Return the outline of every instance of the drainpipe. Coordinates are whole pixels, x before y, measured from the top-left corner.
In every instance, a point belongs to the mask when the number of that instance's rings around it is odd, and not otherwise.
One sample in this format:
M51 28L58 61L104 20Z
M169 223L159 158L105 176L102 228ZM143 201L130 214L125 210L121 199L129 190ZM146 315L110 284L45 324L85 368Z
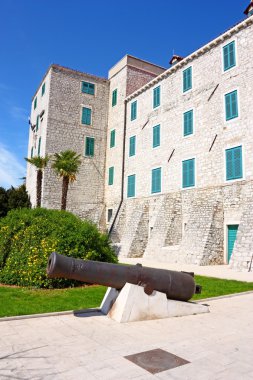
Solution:
M126 131L127 113L127 102L125 99L124 104L124 121L123 140L123 150L122 155L123 153L122 166L122 171L121 190L121 197L120 202L114 217L113 222L112 222L108 233L110 237L111 234L117 218L123 202L124 194L124 181L125 163L125 149Z

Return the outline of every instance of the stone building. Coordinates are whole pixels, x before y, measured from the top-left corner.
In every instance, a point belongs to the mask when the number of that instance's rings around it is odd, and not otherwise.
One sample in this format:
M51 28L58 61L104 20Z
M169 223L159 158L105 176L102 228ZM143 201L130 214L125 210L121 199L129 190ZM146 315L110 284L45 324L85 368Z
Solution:
M120 256L153 258L170 262L183 262L201 265L229 263L232 268L248 270L252 259L253 245L253 140L251 95L253 91L253 46L251 37L253 32L253 1L245 11L245 19L187 57L173 56L167 69L127 55L110 70L108 80L55 65L50 66L33 99L28 155L51 154L70 148L82 154L82 165L76 181L69 189L67 208L83 218L89 218L110 232L111 238ZM61 185L50 167L45 170L42 193L42 206L50 208L60 208ZM35 170L28 165L27 186L33 205L35 202Z

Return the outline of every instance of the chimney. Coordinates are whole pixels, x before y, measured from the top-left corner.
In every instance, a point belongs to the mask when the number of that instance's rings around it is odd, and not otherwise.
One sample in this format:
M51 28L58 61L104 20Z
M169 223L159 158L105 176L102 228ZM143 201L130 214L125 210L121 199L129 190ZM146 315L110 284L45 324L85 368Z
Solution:
M248 16L249 18L252 14L253 16L253 0L251 0L251 1L247 8L245 9L244 14Z
M182 60L183 60L183 57L179 56L174 54L171 59L169 63L172 67L173 66Z

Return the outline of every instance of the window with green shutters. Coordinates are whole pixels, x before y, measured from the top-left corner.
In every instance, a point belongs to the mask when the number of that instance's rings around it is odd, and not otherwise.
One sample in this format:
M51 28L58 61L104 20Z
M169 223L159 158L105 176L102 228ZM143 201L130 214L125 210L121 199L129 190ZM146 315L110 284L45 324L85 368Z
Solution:
M90 95L94 95L95 93L95 85L92 83L86 82L82 82L81 89L82 93L85 93Z
M112 106L115 106L117 103L117 89L115 89L112 93Z
M111 148L115 147L115 141L116 131L114 130L113 129L110 133L110 148Z
M236 64L235 44L235 41L232 41L232 42L223 47L223 57L224 71L226 71L231 68L235 66Z
M91 125L91 109L89 108L83 107L82 110L82 124L89 125Z
M38 147L38 156L40 156L41 146L41 137L39 138Z
M137 101L135 101L131 103L131 121L135 120L137 117Z
M184 125L183 132L184 136L187 136L193 134L193 110L191 110L184 113L184 119L183 123Z
M237 146L237 147L226 149L226 180L230 180L239 179L243 177L242 158L242 146Z
M160 86L159 86L153 89L153 108L155 108L159 106L160 106Z
M37 105L37 96L34 100L34 106L33 104L34 111L36 109Z
M128 176L127 189L127 196L128 198L133 197L135 197L135 181L136 177L135 174L133 175Z
M192 87L192 67L191 67L187 68L187 69L183 71L183 92L185 92L191 89Z
M36 131L38 131L39 125L39 115L37 115L36 122Z
M129 140L129 155L130 157L135 155L136 151L136 136L131 136Z
M195 159L191 159L187 160L184 160L182 163L182 187L185 188L191 187L195 186Z
M86 137L85 152L85 156L94 156L94 147L95 139L92 137Z
M114 179L114 167L110 167L109 170L108 186L109 185L113 185Z
M45 83L43 83L41 92L41 96L43 96L45 92Z
M156 168L152 170L152 176L151 193L154 194L152 193L157 193L161 192L161 168Z
M225 105L226 121L228 121L237 117L238 117L238 101L237 90L235 90L225 95Z
M158 126L154 126L153 129L153 148L160 146L160 125L156 125Z

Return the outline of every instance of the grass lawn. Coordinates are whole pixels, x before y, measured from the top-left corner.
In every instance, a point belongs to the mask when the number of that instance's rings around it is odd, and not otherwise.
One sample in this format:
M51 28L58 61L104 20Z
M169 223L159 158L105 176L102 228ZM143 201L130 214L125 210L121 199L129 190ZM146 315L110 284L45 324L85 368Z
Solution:
M52 312L90 308L99 306L106 290L106 287L100 286L90 286L79 288L72 288L60 290L34 290L25 288L7 287L0 287L0 317L40 313ZM195 276L196 283L202 286L202 294L193 296L193 300L201 299L253 290L253 283L242 282L238 281L213 278L201 276Z
M194 276L196 284L202 285L202 294L194 295L193 300L195 300L214 297L226 295L243 292L249 291L253 291L253 282L245 282L233 280L228 280L196 275Z
M100 304L106 291L106 287L102 286L90 286L78 288L58 289L47 290L41 289L34 289L10 287L3 286L5 287L0 287L0 317L32 314L63 311L70 310L76 310L88 308L98 307Z

